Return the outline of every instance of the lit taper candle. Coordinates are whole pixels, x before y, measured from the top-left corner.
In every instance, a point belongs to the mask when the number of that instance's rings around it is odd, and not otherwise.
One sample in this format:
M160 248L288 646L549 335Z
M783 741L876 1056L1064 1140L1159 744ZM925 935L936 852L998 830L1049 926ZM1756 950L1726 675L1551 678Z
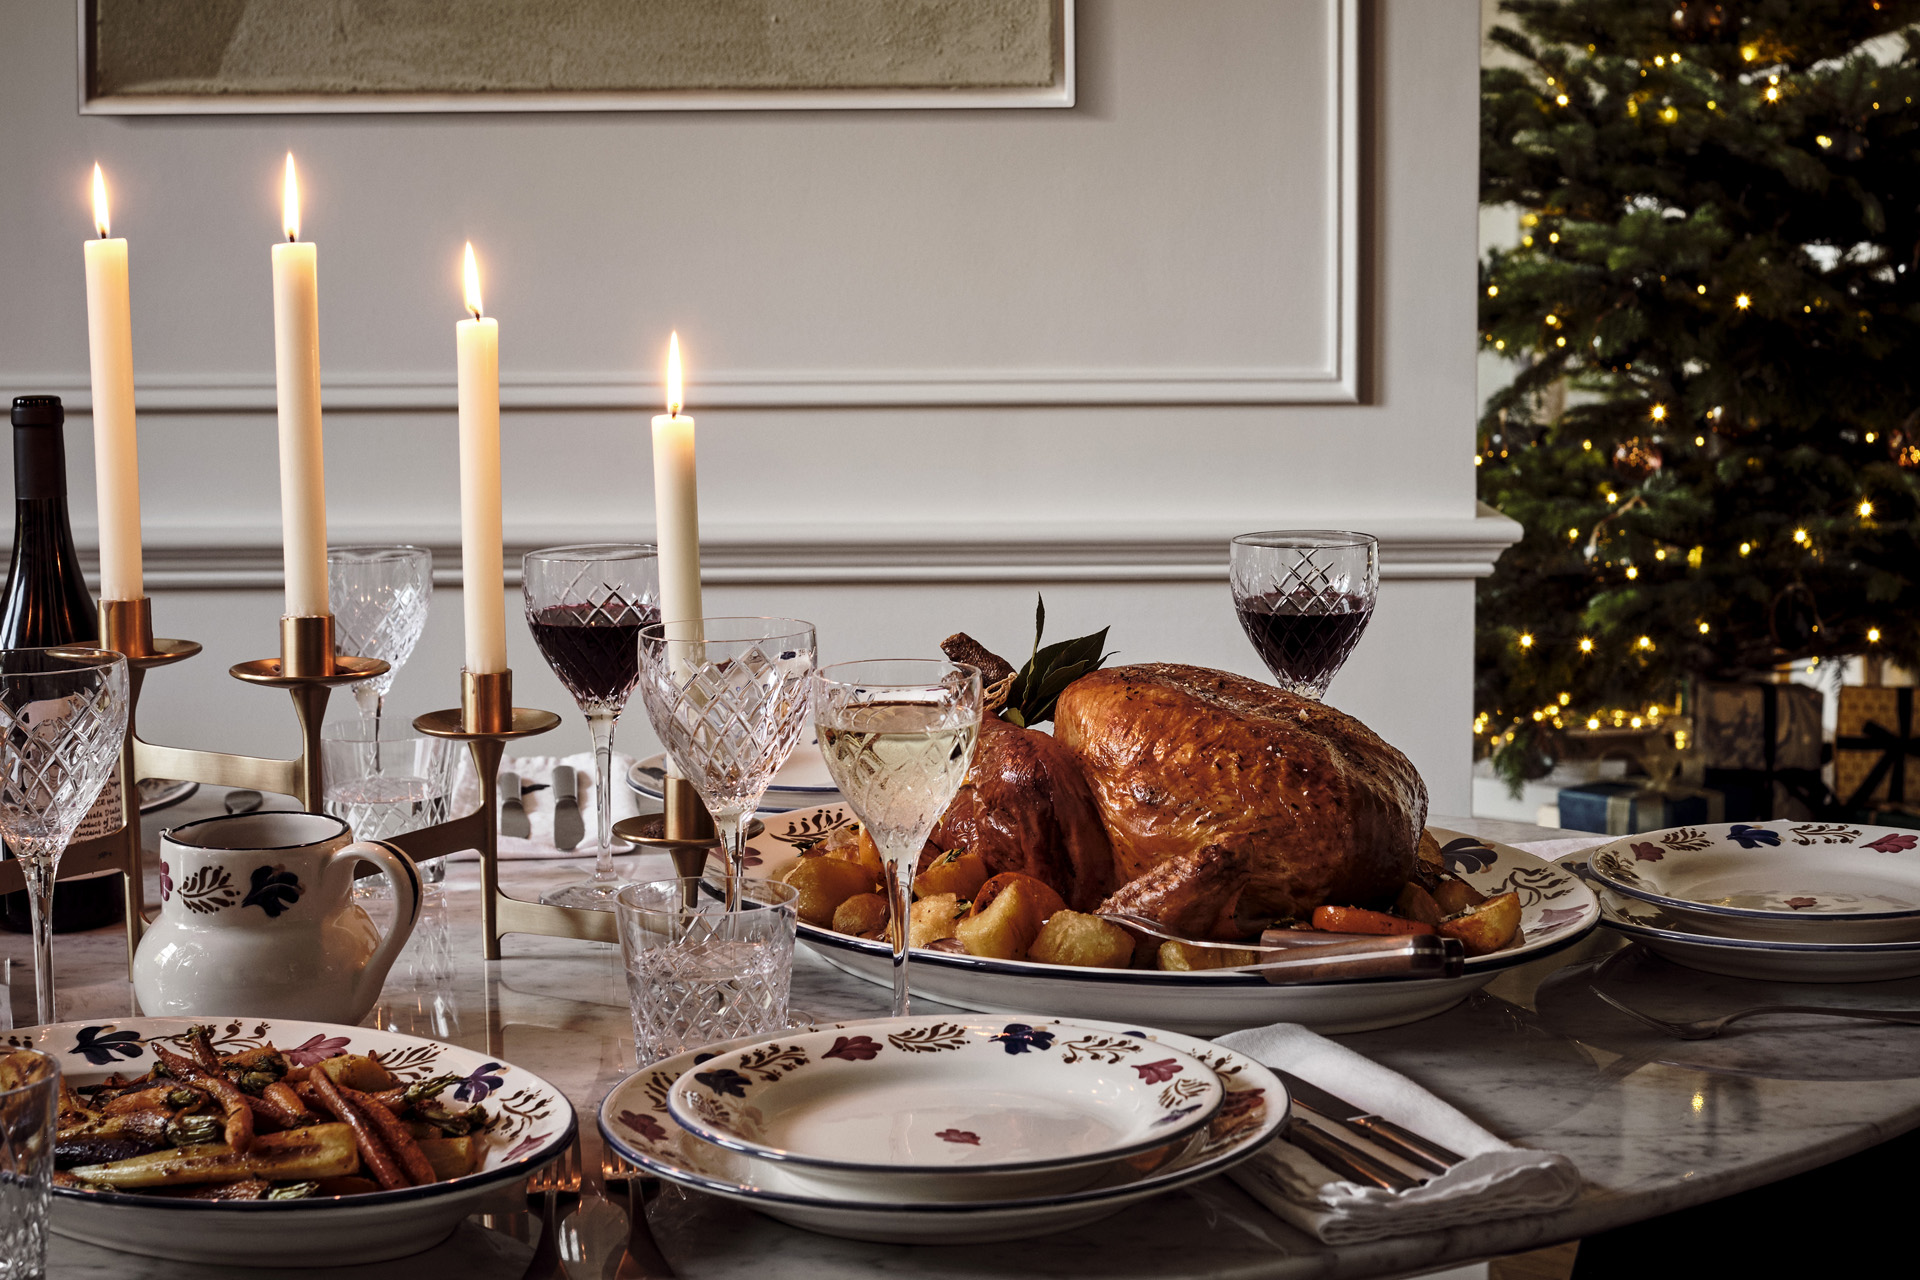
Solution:
M287 241L272 248L277 400L285 578L285 613L290 616L318 616L329 611L326 547L325 490L318 341L316 245L299 241L299 197L293 157L288 153L285 171L282 220Z
M703 617L701 586L694 419L679 412L683 406L681 362L676 330L670 337L666 378L668 413L652 418L656 528L661 594L661 620L666 623L693 622ZM669 639L699 639L690 628L684 632L669 628Z
M497 320L483 316L477 267L471 243L466 244L464 259L465 305L471 316L456 323L462 514L462 569L466 669L477 674L507 671L505 630Z
M96 163L92 177L94 219L99 237L84 244L102 599L135 601L144 595L137 444L131 340L127 240L110 237L108 201L102 169Z

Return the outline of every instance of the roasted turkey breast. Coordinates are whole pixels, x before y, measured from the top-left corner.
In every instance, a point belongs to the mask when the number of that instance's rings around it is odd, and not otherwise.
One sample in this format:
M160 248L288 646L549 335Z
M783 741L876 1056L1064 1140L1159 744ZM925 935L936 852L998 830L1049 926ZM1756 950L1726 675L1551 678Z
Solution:
M1103 900L1115 885L1112 850L1092 793L1077 760L1052 736L986 715L967 780L932 833L922 867L940 850L964 847L980 855L993 873L1024 872L1050 885L1074 910L1088 911Z
M1116 879L1129 882L1169 859L1217 845L1247 855L1252 873L1238 903L1241 917L1304 915L1323 903L1358 904L1392 896L1411 875L1428 805L1424 784L1407 758L1353 718L1329 707L1231 673L1177 664L1144 664L1096 671L1071 684L1057 702L1054 737L1080 760L1112 843Z

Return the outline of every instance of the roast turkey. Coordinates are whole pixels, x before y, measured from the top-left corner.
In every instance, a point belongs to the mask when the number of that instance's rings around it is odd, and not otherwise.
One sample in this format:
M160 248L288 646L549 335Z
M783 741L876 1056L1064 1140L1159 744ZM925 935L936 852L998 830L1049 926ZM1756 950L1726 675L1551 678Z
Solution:
M1325 705L1231 673L1177 664L1143 664L1092 672L1064 690L1055 713L1054 740L1071 751L1084 770L1112 846L1115 880L1129 882L1171 859L1217 846L1246 856L1249 876L1236 904L1241 918L1303 916L1322 903L1362 904L1392 897L1412 873L1428 804L1424 784L1408 759L1354 718Z

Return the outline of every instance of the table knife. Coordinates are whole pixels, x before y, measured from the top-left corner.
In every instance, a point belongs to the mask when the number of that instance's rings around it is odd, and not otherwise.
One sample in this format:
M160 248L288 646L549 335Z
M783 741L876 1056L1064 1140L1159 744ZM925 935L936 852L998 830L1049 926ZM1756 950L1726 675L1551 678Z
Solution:
M1308 1111L1296 1103L1284 1136L1287 1142L1312 1156L1331 1171L1354 1182L1365 1183L1390 1191L1410 1190L1426 1180L1412 1177L1373 1157L1363 1150L1332 1133L1317 1127L1303 1115Z
M554 799L553 834L555 848L568 852L579 845L584 836L584 827L577 794L579 774L571 767L563 764L555 766L552 779L552 792Z
M1464 950L1459 940L1431 935L1367 936L1343 942L1268 953L1260 962L1239 968L1242 973L1256 973L1275 985L1373 979L1434 979L1458 977L1464 970Z
M1415 1165L1439 1174L1462 1162L1464 1156L1344 1100L1311 1082L1286 1071L1273 1068L1286 1087L1294 1104L1328 1121L1342 1126Z
M518 773L503 770L499 775L500 816L499 827L500 834L505 837L529 838L531 834L530 823L522 801L522 784Z

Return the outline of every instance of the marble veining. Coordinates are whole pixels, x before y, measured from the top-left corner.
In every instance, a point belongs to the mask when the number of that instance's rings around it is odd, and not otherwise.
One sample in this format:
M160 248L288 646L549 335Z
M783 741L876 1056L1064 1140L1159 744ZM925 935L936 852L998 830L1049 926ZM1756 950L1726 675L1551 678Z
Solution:
M849 1242L786 1227L710 1197L669 1187L649 1211L663 1253L688 1280L767 1276L770 1257L793 1280L912 1272L943 1277L1091 1274L1120 1278L1200 1276L1270 1280L1405 1273L1546 1245L1751 1187L1818 1165L1920 1124L1920 1029L1816 1019L1767 1021L1710 1042L1667 1041L1596 1000L1590 981L1659 1016L1696 1017L1778 999L1920 1008L1920 980L1839 986L1764 984L1697 973L1636 950L1610 961L1619 941L1603 931L1566 953L1511 971L1449 1013L1404 1027L1343 1037L1342 1042L1416 1079L1504 1138L1570 1155L1587 1183L1580 1200L1559 1213L1332 1250L1277 1219L1223 1178L1166 1195L1098 1224L1038 1240L972 1247L919 1248ZM605 1092L634 1067L623 972L613 946L510 936L502 963L478 960L476 868L457 864L392 973L369 1023L482 1048L552 1079L582 1111L588 1169L597 1168L600 1144L588 1118ZM446 1276L518 1280L533 1227L511 1189L497 1196L491 1230L473 1218L448 1241L418 1257L351 1272L375 1280ZM110 931L56 939L62 1017L112 1018L133 1012L120 936ZM54 1280L213 1280L260 1274L144 1259L55 1238L49 1262ZM820 1019L883 1014L885 992L828 966L802 948L796 960L793 1007ZM598 1276L601 1260L623 1240L614 1211L590 1201L578 1230L565 1233L575 1276ZM502 879L524 897L581 875L586 862L505 863ZM0 934L0 954L14 956L13 1007L32 1007L26 938ZM1522 839L1550 834L1458 818L1442 825L1492 838ZM169 824L218 810L217 790L166 814ZM636 877L667 873L664 858L627 857Z

